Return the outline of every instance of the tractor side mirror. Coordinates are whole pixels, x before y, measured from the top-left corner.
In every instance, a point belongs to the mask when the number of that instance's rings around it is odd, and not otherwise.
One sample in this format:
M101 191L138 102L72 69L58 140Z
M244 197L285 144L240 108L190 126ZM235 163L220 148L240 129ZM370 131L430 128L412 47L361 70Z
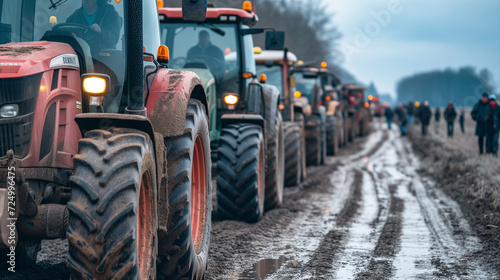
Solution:
M283 31L276 31L272 30L274 31L267 31L266 34L266 38L265 49L268 50L284 50L285 38L285 32Z
M207 9L207 0L183 0L182 3L182 17L184 21L193 22L201 22L205 21L206 17Z

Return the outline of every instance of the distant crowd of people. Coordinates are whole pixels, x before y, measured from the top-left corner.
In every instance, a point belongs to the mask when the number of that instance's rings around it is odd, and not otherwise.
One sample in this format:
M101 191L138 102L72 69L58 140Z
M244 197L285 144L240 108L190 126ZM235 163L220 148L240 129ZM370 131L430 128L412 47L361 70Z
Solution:
M447 137L453 137L454 133L454 124L457 117L462 134L465 133L465 110L461 108L459 116L455 109L452 101L450 101L442 114L440 108L436 107L433 114L429 106L428 100L422 103L410 101L406 107L401 103L393 110L388 103L384 103L387 125L390 130L395 116L396 116L402 137L407 134L407 125L421 125L421 132L423 136L428 135L428 128L431 122L432 116L434 116L434 130L435 134L439 134L441 115L447 126ZM474 106L471 112L471 117L476 123L476 127L475 134L478 138L479 153L491 154L496 156L498 151L498 142L500 127L500 109L496 101L496 96L493 94L483 93L480 100Z

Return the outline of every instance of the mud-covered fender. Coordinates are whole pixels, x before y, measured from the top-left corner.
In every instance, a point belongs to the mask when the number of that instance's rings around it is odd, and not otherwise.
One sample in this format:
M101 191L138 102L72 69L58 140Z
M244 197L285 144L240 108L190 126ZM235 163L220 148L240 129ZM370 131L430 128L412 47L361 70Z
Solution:
M185 120L189 98L200 100L205 107L206 113L208 119L208 104L204 88L200 79L194 72L174 69L160 68L156 74L152 83L146 106L149 118L152 124L154 131L159 133L166 137L178 136L184 134Z
M279 109L278 107L279 103L280 93L278 89L274 86L266 84L261 84L262 88L264 97L264 110L265 114L264 117L268 125L267 126L266 131L269 137L274 137L277 133L276 129L277 127L275 124L277 120L276 119L277 113Z

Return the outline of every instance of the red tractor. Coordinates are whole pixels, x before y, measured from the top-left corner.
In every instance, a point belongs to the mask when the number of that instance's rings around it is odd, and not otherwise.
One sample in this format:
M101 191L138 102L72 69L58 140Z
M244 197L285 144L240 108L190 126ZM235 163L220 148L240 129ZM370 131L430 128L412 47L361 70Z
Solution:
M0 250L1 264L18 269L34 264L42 239L68 238L69 248L67 263L72 279L203 279L207 265L211 218L211 169L207 100L200 79L192 72L167 69L168 49L160 44L157 3L153 0L18 0L0 2L0 150L0 196L3 208L0 212ZM203 21L207 1L184 0L184 16L188 21ZM16 227L5 227L7 220L16 222Z

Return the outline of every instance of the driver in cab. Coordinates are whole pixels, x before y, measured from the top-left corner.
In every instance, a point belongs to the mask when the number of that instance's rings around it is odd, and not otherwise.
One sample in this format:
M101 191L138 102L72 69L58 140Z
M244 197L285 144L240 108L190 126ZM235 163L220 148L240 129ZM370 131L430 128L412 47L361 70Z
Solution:
M218 72L222 71L222 73L217 73L223 75L224 69L217 69L224 65L225 65L225 58L223 52L218 47L213 45L210 40L210 36L207 30L203 30L199 32L199 40L198 44L189 49L187 55L187 61L194 61L198 59L202 59L211 57L220 63L220 65L209 65L214 70ZM208 64L212 64L208 58L207 61Z
M120 35L120 31L122 24L122 20L121 18L113 6L107 3L107 0L82 0L82 7L78 9L71 15L70 15L66 21L68 23L73 23L88 26L97 34L96 42L89 42L89 44L93 50L98 49L115 49Z

